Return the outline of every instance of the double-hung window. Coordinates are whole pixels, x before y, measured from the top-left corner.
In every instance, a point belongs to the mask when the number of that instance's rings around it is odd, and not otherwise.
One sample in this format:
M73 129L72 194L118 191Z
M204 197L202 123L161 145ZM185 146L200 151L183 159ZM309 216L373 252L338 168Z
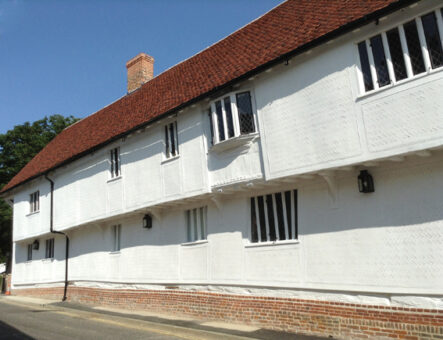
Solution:
M32 259L32 254L33 246L32 244L28 244L27 247L27 261L31 261Z
M212 140L214 144L242 135L250 134L256 132L256 127L252 99L250 91L241 91L243 92L232 93L212 102L210 112Z
M207 236L207 206L191 209L186 211L187 238L187 242L193 242L201 240L205 240Z
M121 225L115 225L112 227L113 243L113 251L116 252L120 251L121 249Z
M30 195L29 204L30 202L30 213L36 212L39 211L39 191L37 191L31 194Z
M166 158L171 158L177 156L178 156L179 152L178 143L177 122L175 121L166 125L165 126L165 152Z
M255 243L260 242L265 242L289 240L296 240L298 237L298 214L297 209L298 203L296 190L282 192L254 197L251 198L251 242Z
M120 150L118 147L111 150L110 151L110 161L111 169L110 167L111 178L115 178L120 176L121 174L120 152Z
M54 258L54 238L50 238L52 239L47 239L46 241L45 254L45 258Z
M443 33L443 9L439 9L409 21L403 24L358 43L358 51L360 59L361 86L363 93L389 85L443 66L443 43L442 39Z

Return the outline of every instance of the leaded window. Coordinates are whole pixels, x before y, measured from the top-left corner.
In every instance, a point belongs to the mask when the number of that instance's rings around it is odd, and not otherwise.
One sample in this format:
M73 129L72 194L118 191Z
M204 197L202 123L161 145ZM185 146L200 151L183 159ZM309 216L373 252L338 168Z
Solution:
M201 240L205 240L207 236L207 205L202 207L186 210L185 217L186 217L187 237L187 242L193 242Z
M358 51L360 59L360 63L359 67L361 76L360 80L361 84L362 92L366 92L424 73L443 66L443 47L442 43L443 21L443 9L439 9L416 18L396 27L358 43Z
M219 99L214 101L211 105L210 114L212 140L212 144L216 144L223 141L243 135L247 135L256 132L256 128L252 97L250 91L242 91L244 92L233 93L226 95Z
M298 238L298 205L297 190L292 190L259 196L251 198L250 202L251 210L251 242L255 243L260 242L268 242L290 240L294 240Z
M165 125L165 152L166 158L171 158L177 156L179 153L178 142L177 123L176 121Z

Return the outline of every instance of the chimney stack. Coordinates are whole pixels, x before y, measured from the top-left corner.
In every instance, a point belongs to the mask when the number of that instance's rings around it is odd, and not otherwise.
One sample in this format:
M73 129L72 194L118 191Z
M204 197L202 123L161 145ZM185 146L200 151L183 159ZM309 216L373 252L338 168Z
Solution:
M126 63L127 73L127 90L129 94L140 87L140 86L153 78L153 72L154 58L144 53L140 53L135 57L130 60Z

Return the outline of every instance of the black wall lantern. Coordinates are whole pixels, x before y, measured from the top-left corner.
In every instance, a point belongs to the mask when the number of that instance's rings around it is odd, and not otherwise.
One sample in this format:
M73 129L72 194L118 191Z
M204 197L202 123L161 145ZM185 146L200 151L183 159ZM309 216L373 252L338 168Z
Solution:
M370 193L375 191L373 178L369 173L367 170L361 170L359 175L358 178L358 182L359 192L364 193Z
M143 218L143 228L151 229L152 227L152 216L150 214L146 214Z
M39 248L39 241L37 240L35 240L32 245L32 247L34 250L38 250Z

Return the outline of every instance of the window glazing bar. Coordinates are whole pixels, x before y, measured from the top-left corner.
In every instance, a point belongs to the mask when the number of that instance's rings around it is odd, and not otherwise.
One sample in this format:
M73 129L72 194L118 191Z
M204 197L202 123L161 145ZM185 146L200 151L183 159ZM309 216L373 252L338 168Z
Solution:
M275 194L272 194L273 209L274 217L274 223L276 231L275 230L277 240L283 240L285 235L280 235L280 231L278 218L277 211L277 207Z
M239 137L240 133L239 118L238 113L236 97L233 93L230 97L231 101L232 115L233 119L234 131L234 135Z
M266 241L270 241L271 239L269 222L268 211L268 206L267 202L266 195L263 195L264 209L265 220L266 232Z
M416 22L418 33L421 49L424 61L425 69L427 73L431 68L430 57L426 42L426 40L422 23L421 18L417 17L415 20Z
M385 51L385 54L387 65L389 75L391 84L396 82L396 78L395 76L393 64L391 55L390 51L386 34L386 32L382 32L382 35L381 33L383 47Z
M291 209L291 224L292 234L292 238L295 239L297 238L296 230L295 225L296 227L296 223L295 206L295 190L291 190L291 203L290 201Z
M254 198L255 210L257 224L257 228L258 242L261 242L266 240L262 240L261 236L261 228L262 228L260 224L259 210L258 199L257 197Z
M413 74L412 66L410 57L407 43L405 33L403 26L403 25L398 26L399 32L400 40L403 52L405 63L407 75L407 78L412 78Z
M293 234L291 232L290 227L288 224L287 211L286 200L286 196L284 192L281 193L282 199L283 218L284 220L284 228L286 232L287 236L287 239L291 239L293 236ZM289 237L290 236L292 237Z
M369 61L373 84L374 89L378 89L379 88L379 84L376 70L375 65L372 48L369 40L366 40L366 46L368 54Z

